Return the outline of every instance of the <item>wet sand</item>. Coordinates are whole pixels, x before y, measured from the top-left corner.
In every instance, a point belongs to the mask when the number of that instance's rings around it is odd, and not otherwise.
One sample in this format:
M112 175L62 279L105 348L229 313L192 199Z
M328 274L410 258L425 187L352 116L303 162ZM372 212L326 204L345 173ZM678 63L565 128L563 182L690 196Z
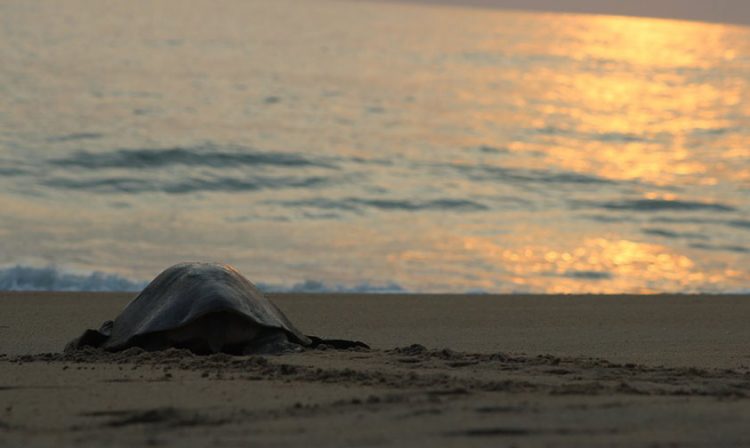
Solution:
M135 350L113 355L94 351L65 355L58 353L68 340L116 315L132 294L2 293L0 305L0 446L205 446L567 446L737 446L750 445L750 297L652 296L648 297L288 295L271 296L293 322L307 334L365 340L373 347L368 351L311 350L279 356L232 357L221 355L200 358L181 351L146 353Z

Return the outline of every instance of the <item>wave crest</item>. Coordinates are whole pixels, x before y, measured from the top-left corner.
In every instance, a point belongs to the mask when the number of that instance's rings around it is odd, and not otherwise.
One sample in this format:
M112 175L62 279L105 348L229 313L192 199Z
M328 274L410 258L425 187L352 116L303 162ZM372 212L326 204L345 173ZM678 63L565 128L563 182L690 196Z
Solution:
M95 153L83 151L76 152L65 158L55 159L49 161L54 165L66 167L76 167L88 169L102 169L111 168L130 169L134 168L145 169L153 169L176 165L197 166L219 168L230 168L240 166L254 166L265 165L285 167L312 167L335 168L335 166L323 160L309 158L297 153L267 152L262 152L243 147L233 148L224 148L211 145L196 147L153 148L131 149L120 149L109 152L99 152Z

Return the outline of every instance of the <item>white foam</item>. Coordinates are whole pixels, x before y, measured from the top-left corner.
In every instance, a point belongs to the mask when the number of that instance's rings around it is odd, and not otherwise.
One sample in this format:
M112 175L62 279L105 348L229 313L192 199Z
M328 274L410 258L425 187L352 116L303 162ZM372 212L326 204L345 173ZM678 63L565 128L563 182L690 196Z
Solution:
M64 271L54 266L42 267L35 267L18 265L0 269L0 290L23 291L139 291L145 286L145 282L131 280L115 274L109 274L97 271L86 274L77 274Z
M363 282L353 286L338 284L329 284L314 280L305 280L304 282L300 282L290 286L263 284L257 286L264 291L271 292L287 292L310 293L402 293L410 292L397 283L375 284Z
M0 268L0 290L13 291L139 291L145 287L148 282L129 279L116 274L109 274L97 271L86 273L71 273L55 266L39 267L17 265L12 267ZM352 286L337 284L333 285L314 280L307 280L288 286L259 283L257 286L262 290L268 292L318 292L355 293L403 293L408 291L396 283L390 283L379 285L365 282Z

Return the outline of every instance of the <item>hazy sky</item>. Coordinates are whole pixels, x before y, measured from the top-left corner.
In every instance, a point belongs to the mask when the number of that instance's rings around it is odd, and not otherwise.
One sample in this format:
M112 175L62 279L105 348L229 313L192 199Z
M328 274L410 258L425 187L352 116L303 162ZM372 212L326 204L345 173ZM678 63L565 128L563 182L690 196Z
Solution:
M429 3L436 3L493 7L513 9L536 10L642 16L743 24L750 25L750 0L405 0L410 2Z

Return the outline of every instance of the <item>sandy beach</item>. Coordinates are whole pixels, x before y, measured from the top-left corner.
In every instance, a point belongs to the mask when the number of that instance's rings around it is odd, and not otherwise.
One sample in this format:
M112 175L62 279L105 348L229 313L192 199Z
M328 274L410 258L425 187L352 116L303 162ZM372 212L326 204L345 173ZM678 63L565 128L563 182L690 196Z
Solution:
M182 351L147 353L135 349L114 355L94 351L65 355L60 353L66 341L116 315L133 295L85 293L2 293L0 303L0 445L9 446L561 446L750 446L750 329L746 324L750 303L746 296L502 296L274 295L270 296L298 327L309 334L360 339L373 346L369 351L312 350L278 356L233 357L222 355L198 357Z

